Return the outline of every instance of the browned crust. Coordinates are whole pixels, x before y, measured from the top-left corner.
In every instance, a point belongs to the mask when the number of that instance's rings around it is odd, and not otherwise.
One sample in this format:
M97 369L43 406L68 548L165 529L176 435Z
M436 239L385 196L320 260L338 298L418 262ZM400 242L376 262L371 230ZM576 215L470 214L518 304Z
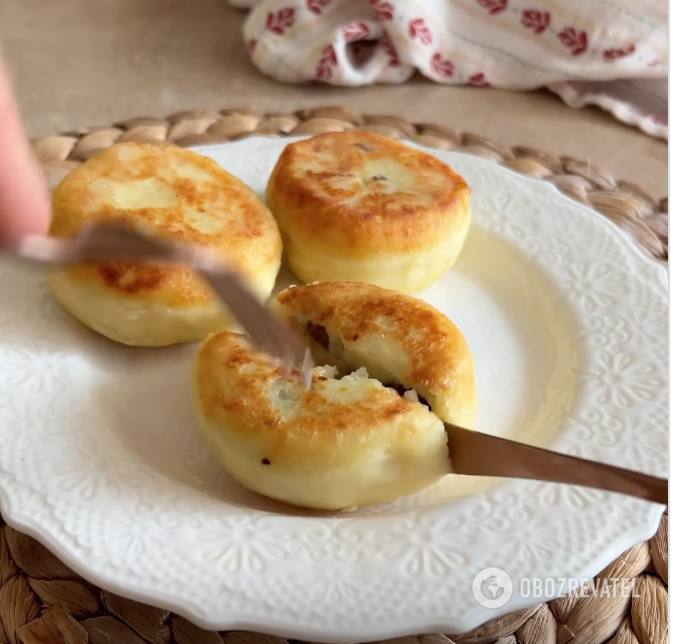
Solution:
M449 166L432 156L371 132L354 131L324 134L288 145L282 153L269 181L267 193L268 204L284 232L292 237L300 237L310 244L318 244L358 257L378 251L403 252L435 246L441 239L467 227L469 219L470 190L464 179L452 171ZM357 178L338 187L335 179L340 178L348 179L365 171L366 163L385 157L414 174L417 180L410 189L390 193L385 190L383 182L367 177L367 185Z
M363 399L344 404L327 400L322 393L327 379L314 374L313 388L307 391L297 377L284 377L280 369L264 356L251 350L242 336L229 332L221 332L211 336L201 347L196 362L197 394L201 411L207 421L221 424L267 446L267 458L276 463L293 462L335 462L340 455L333 453L335 442L329 438L343 436L343 440L358 441L396 418L412 414L421 414L421 407L400 397L394 390L385 388L376 382L369 384L369 392ZM287 419L271 401L271 392L278 386L290 386L299 402L295 406L296 413ZM416 426L406 426L405 431L417 432Z
M247 274L254 275L264 266L277 260L282 251L282 242L272 215L247 186L221 168L216 162L189 150L136 143L125 143L104 150L70 173L55 190L50 235L68 237L76 235L85 223L94 220L122 218L153 228L162 235L211 249L237 265ZM122 297L132 296L161 301L169 305L192 305L212 299L209 290L190 270L156 268L130 263L111 262L78 267L71 272L77 278L104 286ZM119 210L108 204L99 207L89 187L92 182L102 178L121 183L153 179L171 187L177 196L177 205L161 208L142 208ZM216 222L215 230L209 233L200 230L185 217L187 207ZM191 166L201 173L200 183L179 175L175 169L178 164ZM133 148L141 153L141 157L125 164L118 159L118 151L123 146Z

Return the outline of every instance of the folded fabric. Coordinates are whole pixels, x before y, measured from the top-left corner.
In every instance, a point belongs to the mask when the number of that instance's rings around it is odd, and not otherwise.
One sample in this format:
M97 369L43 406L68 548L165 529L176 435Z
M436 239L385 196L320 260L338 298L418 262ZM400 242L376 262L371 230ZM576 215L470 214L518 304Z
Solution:
M244 25L244 40L254 65L270 77L285 83L319 82L348 86L404 82L417 71L435 82L458 85L490 86L503 89L529 90L547 86L574 108L593 103L653 136L668 138L668 0L231 0L232 5L252 10Z

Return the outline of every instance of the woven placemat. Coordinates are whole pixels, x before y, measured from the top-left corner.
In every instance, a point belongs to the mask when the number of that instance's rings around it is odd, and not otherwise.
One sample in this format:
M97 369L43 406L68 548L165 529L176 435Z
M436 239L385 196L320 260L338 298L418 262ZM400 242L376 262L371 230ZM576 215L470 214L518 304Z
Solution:
M33 147L52 183L98 151L122 141L162 142L185 146L223 142L250 136L308 135L359 128L439 149L453 149L485 158L529 176L551 182L568 195L602 213L626 231L646 254L664 264L668 259L668 200L657 201L637 185L617 180L599 167L567 157L559 157L525 146L508 147L480 136L428 123L414 124L397 117L361 115L340 106L298 111L291 114L261 114L248 110L201 111L183 112L164 118L137 118L108 127L90 128L34 140ZM286 639L252 633L203 631L179 616L108 593L80 578L39 543L4 524L0 516L0 644L81 644L87 642L100 644L288 644ZM615 580L619 588L632 583L635 592L613 597L581 592L505 616L463 635L428 634L397 639L397 644L605 644L660 644L668 641L668 514L664 514L655 537L630 549L597 576L598 580Z

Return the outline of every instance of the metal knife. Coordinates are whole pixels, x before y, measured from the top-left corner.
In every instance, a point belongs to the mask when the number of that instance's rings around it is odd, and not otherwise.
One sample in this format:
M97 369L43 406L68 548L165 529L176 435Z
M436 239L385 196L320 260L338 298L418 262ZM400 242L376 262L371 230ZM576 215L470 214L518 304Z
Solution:
M468 475L534 480L583 486L632 496L664 505L668 505L668 480L621 468L555 452L514 441L481 433L446 423L450 459L454 473Z

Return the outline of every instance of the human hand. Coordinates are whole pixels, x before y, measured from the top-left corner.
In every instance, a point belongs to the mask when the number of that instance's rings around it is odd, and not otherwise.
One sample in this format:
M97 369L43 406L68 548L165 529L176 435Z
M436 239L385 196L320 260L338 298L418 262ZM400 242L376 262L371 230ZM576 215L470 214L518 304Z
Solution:
M13 238L28 233L43 234L47 232L50 216L50 198L46 180L33 154L24 132L8 76L0 53L0 240Z

